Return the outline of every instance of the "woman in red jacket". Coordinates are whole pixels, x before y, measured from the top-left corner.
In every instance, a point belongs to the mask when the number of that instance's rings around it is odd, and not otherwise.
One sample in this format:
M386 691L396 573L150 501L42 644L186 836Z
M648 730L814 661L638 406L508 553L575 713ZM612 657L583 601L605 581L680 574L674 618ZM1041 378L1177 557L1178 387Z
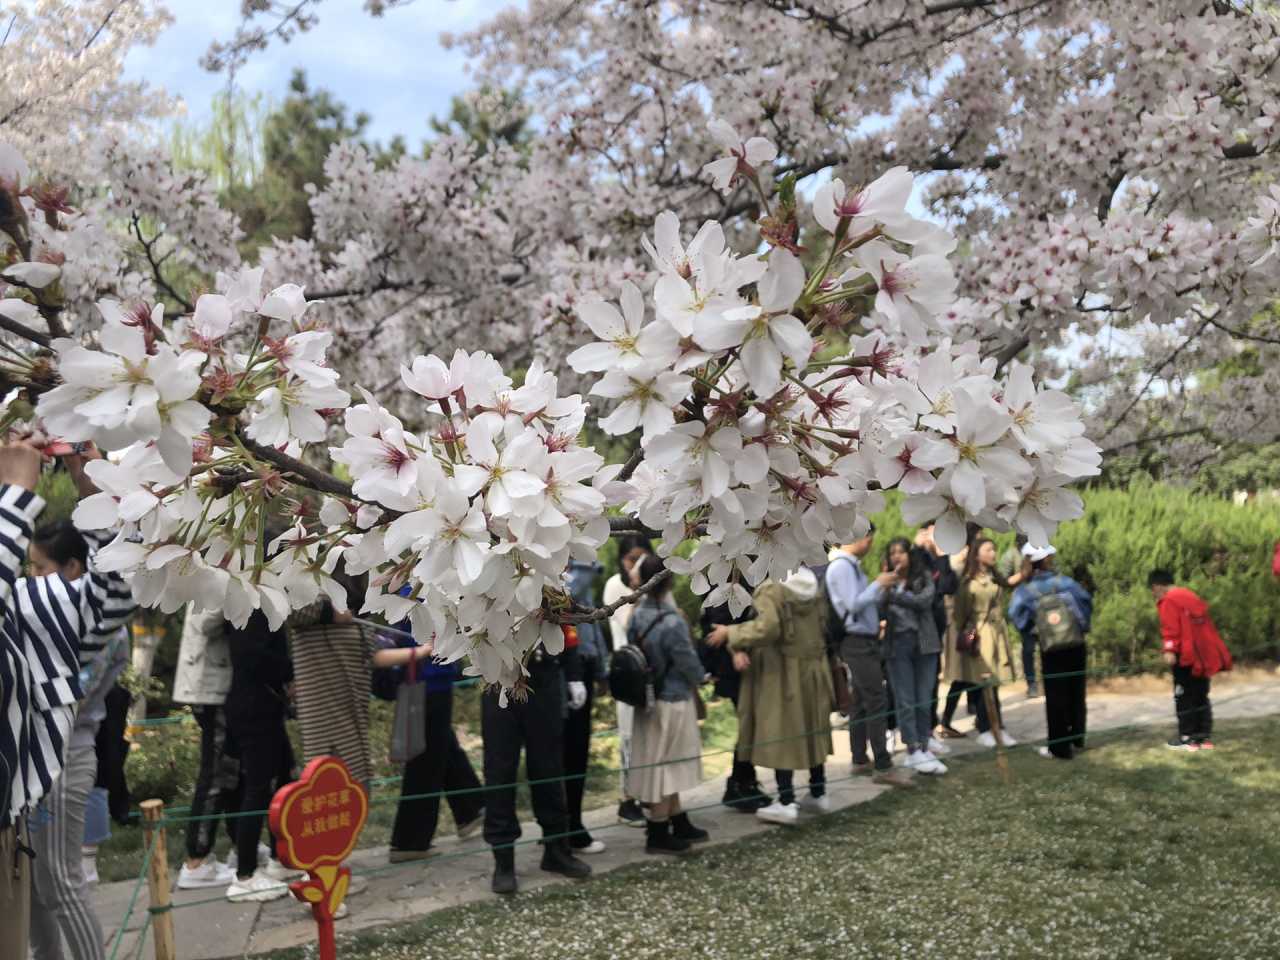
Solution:
M1158 607L1163 641L1162 646L1164 659L1173 669L1175 706L1179 733L1167 743L1172 748L1188 751L1212 749L1212 710L1209 696L1211 679L1216 673L1232 669L1232 659L1213 622L1206 603L1190 589L1174 586L1173 576L1166 570L1155 570L1149 575L1148 584Z

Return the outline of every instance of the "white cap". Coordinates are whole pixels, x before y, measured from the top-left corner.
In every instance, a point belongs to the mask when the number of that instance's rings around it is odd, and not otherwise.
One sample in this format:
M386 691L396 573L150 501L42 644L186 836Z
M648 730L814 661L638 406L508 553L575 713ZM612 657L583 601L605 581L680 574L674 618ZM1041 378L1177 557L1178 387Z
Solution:
M1049 557L1056 555L1057 551L1053 546L1036 547L1028 543L1023 546L1022 551L1023 556L1027 558L1033 563L1037 563Z

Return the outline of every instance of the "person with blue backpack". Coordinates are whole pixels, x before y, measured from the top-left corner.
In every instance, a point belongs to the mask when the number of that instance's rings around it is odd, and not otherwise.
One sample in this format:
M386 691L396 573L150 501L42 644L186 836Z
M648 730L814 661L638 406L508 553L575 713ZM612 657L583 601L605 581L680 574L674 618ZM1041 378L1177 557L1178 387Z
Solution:
M1036 547L1029 543L1023 547L1025 577L1015 592L1009 610L1009 617L1023 637L1034 636L1040 649L1049 743L1038 751L1042 756L1068 760L1085 747L1086 721L1086 685L1087 655L1086 638L1091 626L1092 596L1078 582L1054 570L1056 550L1053 546Z

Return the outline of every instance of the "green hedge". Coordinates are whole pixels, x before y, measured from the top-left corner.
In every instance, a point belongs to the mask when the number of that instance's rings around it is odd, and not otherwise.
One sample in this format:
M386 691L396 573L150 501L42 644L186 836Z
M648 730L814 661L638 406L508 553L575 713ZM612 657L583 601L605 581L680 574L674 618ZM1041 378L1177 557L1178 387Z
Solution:
M1280 536L1280 508L1265 503L1237 506L1228 500L1193 493L1186 489L1141 480L1127 488L1083 491L1086 508L1083 518L1063 525L1055 538L1059 569L1080 581L1096 595L1090 656L1095 667L1154 667L1159 664L1158 625L1155 607L1146 585L1147 573L1159 566L1170 570L1179 583L1199 593L1209 603L1216 623L1232 651L1248 659L1263 659L1280 651L1280 585L1271 575L1272 552ZM878 544L866 564L868 571L878 569L882 549L891 537L915 534L899 516L896 499L891 498L887 510L875 518ZM1002 553L1014 537L1007 533L994 537Z

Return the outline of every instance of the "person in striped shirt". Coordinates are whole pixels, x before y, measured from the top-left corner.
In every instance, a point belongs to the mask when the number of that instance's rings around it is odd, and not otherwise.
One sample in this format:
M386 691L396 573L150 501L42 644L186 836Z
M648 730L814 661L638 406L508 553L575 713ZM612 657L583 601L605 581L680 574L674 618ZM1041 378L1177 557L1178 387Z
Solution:
M105 713L104 699L127 659L128 627L94 628L80 642L79 677L84 699L80 700L63 763L63 770L29 822L31 843L35 851L30 938L33 960L63 960L63 938L73 958L102 957L103 932L92 908L82 855L87 804L94 787L98 765L95 736ZM89 543L70 520L61 520L36 527L29 549L28 574L33 577L62 576L67 582L78 583L88 571Z
M28 945L31 865L26 820L60 776L78 702L83 696L80 681L80 645L93 630L111 630L124 624L135 609L130 592L119 576L97 573L91 557L85 577L73 582L60 575L25 577L21 575L34 524L46 504L33 492L40 474L42 453L28 443L0 444L0 600L3 604L3 622L0 626L0 917L0 957L25 957ZM83 472L83 456L66 457L66 463L82 497L96 491ZM86 534L95 547L107 542L106 534Z

